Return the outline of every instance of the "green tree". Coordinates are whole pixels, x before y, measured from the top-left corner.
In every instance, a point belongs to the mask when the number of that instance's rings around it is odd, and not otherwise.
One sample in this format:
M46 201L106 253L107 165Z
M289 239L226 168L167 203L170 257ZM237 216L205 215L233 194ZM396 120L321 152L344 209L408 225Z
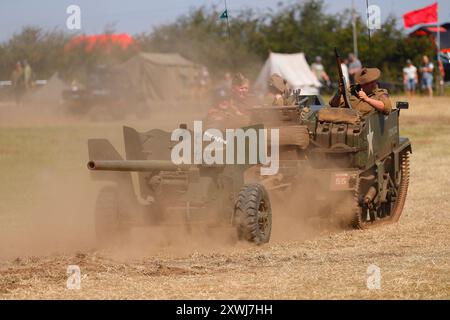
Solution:
M230 13L230 33L226 21L219 18L222 10L215 6L194 8L171 23L159 26L149 32L138 34L135 38L141 50L155 52L176 52L197 63L207 66L212 73L219 75L225 71L241 71L251 78L256 76L265 60L271 51L285 53L303 52L310 64L318 54L322 56L325 67L332 79L336 79L334 48L338 48L342 57L353 51L351 11L347 9L338 14L329 14L324 11L324 0L307 0L288 4L279 3L277 8L258 11L247 9ZM84 73L98 64L115 65L137 53L133 50L125 51L114 47L109 53L99 49L87 53L83 45L68 51L65 47L72 37L59 30L45 32L37 27L25 27L22 31L0 45L0 75L2 79L8 78L17 61L27 59L30 63L38 77L47 78L57 70L69 79L75 75ZM394 17L388 17L381 29L374 32L369 36L364 17L357 17L356 22L360 59L365 66L376 66L382 69L384 80L397 81L401 78L403 65L408 57L419 65L422 54L435 57L435 49L432 42L426 37L412 38L403 33ZM104 33L114 33L114 26L107 26Z

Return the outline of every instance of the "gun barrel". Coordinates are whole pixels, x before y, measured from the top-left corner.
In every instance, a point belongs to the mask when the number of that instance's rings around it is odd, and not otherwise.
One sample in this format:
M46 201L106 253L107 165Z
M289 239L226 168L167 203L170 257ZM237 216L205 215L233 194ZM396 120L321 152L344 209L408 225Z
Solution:
M87 166L89 170L98 171L117 171L134 172L159 171L169 171L188 170L192 165L177 165L170 161L166 160L92 160L88 162Z
M350 102L349 103L349 98L347 94L347 90L345 80L343 75L342 68L341 64L342 64L340 57L338 53L337 48L335 48L335 56L337 69L338 73L339 83L339 95L343 97L346 109L347 108L353 109L352 108Z

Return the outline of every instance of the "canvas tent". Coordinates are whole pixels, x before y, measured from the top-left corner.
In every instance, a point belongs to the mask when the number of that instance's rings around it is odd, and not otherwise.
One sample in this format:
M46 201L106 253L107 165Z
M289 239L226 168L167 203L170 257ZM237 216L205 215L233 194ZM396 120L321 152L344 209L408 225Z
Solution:
M440 60L442 64L444 71L444 82L450 82L450 23L447 22L440 25L438 30L437 24L420 25L409 33L409 37L417 37L426 36L437 45L437 33L439 30L440 36Z
M435 23L434 25L421 25L409 33L409 36L413 37L428 36L431 40L437 44L437 36L438 28ZM441 52L446 53L450 53L450 23L445 23L440 25L439 29L440 35L440 46Z
M255 89L265 92L268 88L268 82L270 77L273 73L277 73L286 79L292 89L302 89L302 94L318 94L318 89L321 85L311 70L307 62L303 53L288 54L276 53L270 53L270 54L261 71L255 83Z
M165 101L174 99L189 98L192 94L192 89L196 84L196 79L200 73L201 67L176 53L140 53L117 67L120 74L125 75L127 81L130 88L136 89L145 100L156 101Z

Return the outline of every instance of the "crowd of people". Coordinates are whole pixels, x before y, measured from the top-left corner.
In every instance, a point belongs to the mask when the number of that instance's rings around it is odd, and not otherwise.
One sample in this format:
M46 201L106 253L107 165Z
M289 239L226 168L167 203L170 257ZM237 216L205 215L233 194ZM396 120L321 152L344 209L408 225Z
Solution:
M341 66L342 71L347 87L355 82L354 78L356 73L362 69L362 64L360 60L352 53L350 53L347 58L342 61ZM322 58L318 55L313 62L310 67L313 73L319 81L323 87L330 87L331 83L330 78L326 72L324 67L322 63Z
M407 95L411 96L415 96L416 87L419 83L418 71L417 67L413 65L412 61L409 58L406 62L406 65L403 69L403 81ZM419 69L421 76L421 85L422 89L426 91L429 97L433 96L433 76L434 66L433 64L425 54L422 58L423 64Z
M414 96L420 80L420 87L429 97L433 97L433 78L434 66L427 55L422 56L423 65L419 68L415 67L410 59L406 60L406 65L403 69L403 82L405 93L409 96ZM350 53L347 58L342 61L341 67L347 86L349 86L355 82L355 76L363 67L361 61L352 53ZM318 55L310 67L312 71L323 87L329 87L331 83L330 78L326 72L322 62L322 58Z

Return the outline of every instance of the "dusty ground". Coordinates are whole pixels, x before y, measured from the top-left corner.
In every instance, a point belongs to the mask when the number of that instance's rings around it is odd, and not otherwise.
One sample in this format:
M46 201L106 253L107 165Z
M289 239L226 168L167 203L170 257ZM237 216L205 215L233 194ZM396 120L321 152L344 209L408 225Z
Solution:
M120 123L91 123L39 114L28 117L29 111L13 111L10 106L0 105L0 195L0 298L9 299L84 299L88 298L125 299L344 299L368 298L373 299L450 299L450 99L437 98L431 101L425 98L410 100L411 109L401 113L402 135L411 137L413 148L410 191L400 223L368 231L311 230L296 223L288 228L283 221L283 212L274 213L274 233L272 241L267 245L256 247L236 242L231 230L218 231L219 236L191 237L177 233L177 237L168 236L163 230L136 230L131 246L96 251L93 241L93 204L98 187L92 184L85 169L86 157L86 139L93 136L109 138L122 149ZM170 128L174 118L153 115L151 119L125 121L143 130L153 126ZM68 277L66 272L69 265L78 265L81 270L81 290L69 290L65 287ZM381 269L381 290L370 290L366 287L367 269L373 263ZM177 117L196 119L195 111Z

